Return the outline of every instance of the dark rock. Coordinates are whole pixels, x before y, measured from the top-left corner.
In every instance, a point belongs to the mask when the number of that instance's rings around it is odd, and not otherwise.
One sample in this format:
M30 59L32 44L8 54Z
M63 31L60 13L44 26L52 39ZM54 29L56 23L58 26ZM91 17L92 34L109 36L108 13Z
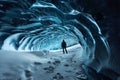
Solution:
M60 73L56 73L56 75L52 78L58 80L63 80L64 78Z
M51 61L48 61L48 64L51 64Z
M59 60L57 60L52 63L55 65L57 65L61 63Z
M47 73L53 73L55 68L52 66L50 66L43 69L46 70Z
M27 78L32 76L32 72L28 70L25 70L25 75Z
M43 63L38 62L34 62L35 65L41 65Z
M64 64L65 68L66 67L70 66L68 64Z

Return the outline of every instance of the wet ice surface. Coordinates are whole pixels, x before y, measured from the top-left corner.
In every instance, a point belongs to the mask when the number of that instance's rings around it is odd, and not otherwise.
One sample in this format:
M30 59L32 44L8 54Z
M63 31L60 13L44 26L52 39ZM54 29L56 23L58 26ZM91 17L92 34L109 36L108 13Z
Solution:
M28 80L26 79L35 80L74 80L87 79L87 77L84 72L84 71L81 66L85 59L86 58L82 58L81 52L82 48L79 46L78 45L80 44L76 45L75 45L74 49L69 49L68 47L68 54L63 54L61 50L55 52L53 51L47 52L46 50L46 54L44 50L44 52L37 51L35 52L20 52L4 51L0 51L0 70L0 79L17 80Z

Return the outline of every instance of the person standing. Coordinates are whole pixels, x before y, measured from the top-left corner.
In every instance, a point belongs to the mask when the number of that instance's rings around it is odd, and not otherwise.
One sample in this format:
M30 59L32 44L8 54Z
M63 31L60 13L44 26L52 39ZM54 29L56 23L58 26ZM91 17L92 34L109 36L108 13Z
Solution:
M66 54L68 53L66 47L67 45L64 39L61 44L63 50L63 54L67 53Z

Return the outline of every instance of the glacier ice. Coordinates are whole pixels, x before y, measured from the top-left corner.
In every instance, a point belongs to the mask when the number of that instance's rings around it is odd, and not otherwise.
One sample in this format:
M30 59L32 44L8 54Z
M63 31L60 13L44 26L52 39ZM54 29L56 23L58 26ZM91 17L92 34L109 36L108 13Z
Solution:
M72 8L68 2L64 0L59 0L54 3L54 1L50 0L38 0L34 1L22 0L1 0L0 3L0 14L3 16L0 16L0 39L1 37L0 46L1 50L23 51L33 51L52 50L57 50L61 49L61 43L63 39L67 42L67 47L70 47L74 45L79 44L83 48L83 52L82 53L83 57L87 57L89 63L90 66L97 70L99 70L105 63L109 57L109 47L105 39L103 38L99 27L91 15ZM7 7L4 6L8 5L7 6Z

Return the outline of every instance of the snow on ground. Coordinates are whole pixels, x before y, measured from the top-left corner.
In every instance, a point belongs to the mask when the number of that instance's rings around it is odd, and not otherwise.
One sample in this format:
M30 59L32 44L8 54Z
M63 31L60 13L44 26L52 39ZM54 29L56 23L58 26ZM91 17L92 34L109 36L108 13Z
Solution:
M54 51L42 51L26 52L22 52L4 51L0 51L0 80L80 80L80 78L87 78L84 73L84 72L81 67L81 65L84 60L84 58L81 58L82 51L82 47L75 45L75 46L68 48L67 47L68 53L69 54L63 54L62 50Z

